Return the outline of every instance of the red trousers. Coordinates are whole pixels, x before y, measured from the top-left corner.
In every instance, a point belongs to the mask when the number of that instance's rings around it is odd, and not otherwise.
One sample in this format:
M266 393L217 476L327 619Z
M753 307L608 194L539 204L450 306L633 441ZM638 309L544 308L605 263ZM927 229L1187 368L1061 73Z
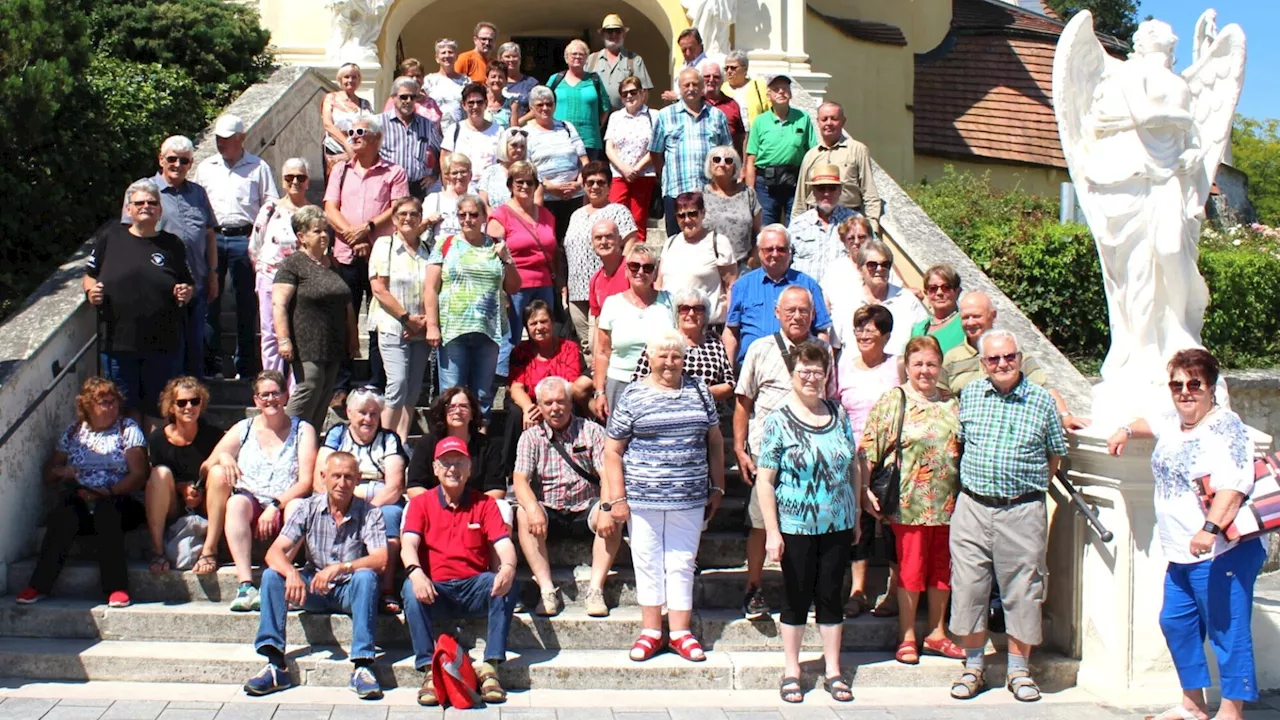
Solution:
M612 180L608 201L612 203L620 203L629 209L636 223L638 232L638 241L644 243L646 236L650 202L656 185L657 177L639 177L634 181L629 183L619 177Z

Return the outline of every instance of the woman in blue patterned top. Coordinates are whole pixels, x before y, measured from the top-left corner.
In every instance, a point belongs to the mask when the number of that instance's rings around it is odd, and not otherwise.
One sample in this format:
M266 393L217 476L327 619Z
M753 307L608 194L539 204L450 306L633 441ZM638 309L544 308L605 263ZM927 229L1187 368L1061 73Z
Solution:
M793 350L792 392L788 401L765 419L763 444L757 465L758 497L766 528L766 551L770 561L781 562L785 588L784 603L780 616L785 660L780 695L788 703L802 702L799 656L810 605L816 606L816 619L823 643L826 668L824 687L837 702L852 701L851 689L842 676L839 657L844 617L842 603L844 570L849 564L857 517L858 477L855 470L856 444L849 419L840 403L823 398L832 362L825 346L815 342L801 342Z
M669 328L652 337L647 346L652 374L628 385L609 417L605 454L605 471L601 492L601 506L618 523L629 522L637 598L642 610L642 632L629 653L632 660L643 661L652 657L662 648L662 605L667 605L671 648L687 660L701 662L707 657L690 630L695 559L705 521L715 513L724 491L723 441L714 400L702 381L683 375L687 341L679 332Z

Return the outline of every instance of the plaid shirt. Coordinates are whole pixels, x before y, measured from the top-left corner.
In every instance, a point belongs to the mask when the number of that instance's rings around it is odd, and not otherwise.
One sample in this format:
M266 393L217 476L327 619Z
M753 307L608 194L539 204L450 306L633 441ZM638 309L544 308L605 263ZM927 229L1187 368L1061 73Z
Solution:
M544 422L523 432L518 442L514 473L523 473L536 488L540 484L541 504L550 508L575 512L587 509L599 496L599 488L580 476L551 445L552 428ZM602 474L604 466L604 452L605 430L597 423L574 416L568 426L555 435L574 462L584 469Z
M706 182L704 165L708 154L712 148L733 143L725 114L705 103L697 113L690 112L682 101L659 110L649 147L649 151L663 153L662 193L663 197L675 197L684 192L700 191Z
M315 571L334 563L354 561L367 556L370 551L386 547L386 534L381 510L358 498L353 498L341 525L337 525L330 513L328 495L318 494L305 499L283 527L281 534L296 543L305 538L309 570Z
M999 393L988 378L970 382L960 394L961 441L964 447L960 468L961 485L977 494L998 498L1014 498L1027 493L1046 490L1049 482L1048 459L1050 455L1065 456L1068 448L1055 404L1048 391L1032 383L1023 375L1016 386L1006 393Z
M861 214L846 207L836 206L826 225L822 224L816 208L808 210L801 214L793 216L788 230L791 238L792 250L792 268L809 276L821 284L825 274L825 269L833 266L836 261L847 256L847 251L838 235L839 226L847 219Z

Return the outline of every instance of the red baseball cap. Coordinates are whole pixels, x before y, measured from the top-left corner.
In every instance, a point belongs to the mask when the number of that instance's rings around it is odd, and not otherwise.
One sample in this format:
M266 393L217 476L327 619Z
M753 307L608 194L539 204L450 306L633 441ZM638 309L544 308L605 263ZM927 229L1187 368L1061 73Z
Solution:
M469 451L465 442L459 438L453 436L449 436L436 443L434 454L434 459L439 459L444 455L451 452L458 452L469 458Z

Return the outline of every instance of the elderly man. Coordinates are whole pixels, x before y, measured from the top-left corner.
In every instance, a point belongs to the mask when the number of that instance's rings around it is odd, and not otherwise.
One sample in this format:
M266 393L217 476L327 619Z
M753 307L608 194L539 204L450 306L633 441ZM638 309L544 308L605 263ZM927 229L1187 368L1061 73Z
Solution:
M879 222L882 212L882 205L874 182L870 155L867 145L843 136L846 119L842 105L832 102L825 102L818 108L817 121L820 142L805 154L800 171L801 182L797 187L791 214L798 215L816 204L817 200L806 180L812 168L818 165L832 164L838 167L843 180L838 205L861 212L869 218L875 231L879 233Z
M565 378L550 375L537 384L534 394L543 422L524 431L520 437L512 479L518 504L517 519L521 548L540 590L541 599L534 612L543 616L556 616L563 608L563 602L552 580L547 551L547 540L593 537L590 582L584 601L587 615L604 618L610 613L603 594L604 583L620 546L621 534L605 506L600 503L600 477L604 467L605 430L593 421L573 416L572 388Z
M682 193L700 191L705 184L705 163L710 150L717 146L730 144L732 140L727 119L723 113L711 108L705 101L703 79L696 68L686 68L679 73L678 80L682 101L658 111L649 147L652 163L662 180L662 192L667 236L673 237L680 233L675 210L675 198Z
M728 358L736 367L740 367L749 348L755 340L771 335L781 328L774 311L778 298L786 288L795 285L805 288L817 300L810 330L826 342L831 325L831 319L820 286L813 278L790 267L792 249L788 230L779 223L762 228L757 239L760 267L744 274L733 284L725 330L722 337Z
M324 205L326 218L334 232L333 258L337 261L336 269L350 290L353 306L358 314L366 295L371 297L367 259L375 238L391 234L391 201L410 195L405 169L381 157L382 124L377 116L363 113L352 122L347 134L353 158L332 168L325 188ZM351 361L347 360L341 365L335 386L337 390L330 406L340 406L348 389L355 386ZM375 386L381 373L381 363L375 336L369 343L370 363Z
M350 657L355 667L348 686L362 699L379 699L383 693L373 673L378 595L378 577L387 563L386 533L381 512L353 494L360 475L358 460L348 452L333 452L325 462L326 492L295 501L287 521L266 554L267 567L261 581L261 613L255 648L269 663L243 686L246 694L258 696L290 688L293 683L285 661L286 641L285 634L288 605L298 606L307 612L340 612L351 616L353 637ZM301 543L306 546L308 562L300 571L291 561Z
M792 391L793 347L804 340L822 340L812 334L815 311L823 301L803 286L793 285L782 290L774 305L774 314L780 329L767 336L756 339L750 344L735 387L736 403L733 418L734 449L742 479L752 488L748 508L750 527L747 546L747 586L743 601L744 615L750 620L763 619L770 610L761 587L766 538L764 518L760 508L755 486L756 460L762 445L765 417L786 402ZM828 379L828 398L835 395L834 372Z
M633 51L624 47L625 37L629 29L618 14L609 14L603 19L600 31L604 45L603 49L591 53L586 60L585 70L599 75L609 95L611 109L615 111L621 109L623 105L619 90L620 82L629 76L635 76L640 80L643 90L652 89L653 85L643 58Z
M812 208L792 217L789 229L792 242L792 266L821 284L827 269L848 253L839 235L839 227L846 220L857 215L856 211L840 205L842 182L840 168L831 164L813 166L808 177L809 184L816 200Z
M592 249L600 259L602 266L591 276L588 287L588 333L590 338L588 352L593 354L597 323L605 301L608 297L626 291L630 286L623 260L630 245L623 240L616 224L612 219L604 218L595 222L591 227Z
M724 82L724 76L718 63L708 59L699 63L698 69L704 81L705 97L707 103L724 113L729 123L730 132L735 150L741 155L746 136L746 132L741 110L736 100L722 93L721 88Z
M488 616L484 662L476 664L482 698L489 703L499 703L507 699L494 667L505 660L507 639L518 593L515 589L516 552L495 500L466 485L472 467L467 444L457 437L448 437L435 444L433 470L440 483L436 489L413 496L405 512L401 553L406 577L402 592L403 606L415 655L414 666L426 674L417 699L424 707L437 705L431 670L438 621L449 621L442 631L453 632L453 621L467 617ZM499 569L490 572L490 557L496 553Z
M799 180L800 166L807 151L817 144L817 134L808 114L791 106L791 78L786 75L774 75L768 82L768 93L772 106L771 111L760 115L753 121L747 145L744 181L749 187L754 187L762 209L762 223L766 225L778 222L786 224L790 221L792 203Z
M677 43L682 56L683 62L680 70L697 68L698 64L707 59L701 34L696 28L685 28L678 36ZM663 92L661 96L664 102L673 103L680 99L683 95L678 74L676 80L673 84L675 88Z
M990 330L979 339L978 348L986 378L968 383L960 397L960 426L964 452L960 466L961 491L951 520L952 594L950 629L966 650L965 668L950 690L956 699L974 698L982 689L989 597L993 581L998 583L1007 626L1008 672L1005 684L1019 701L1037 700L1041 693L1029 673L1028 661L1032 648L1042 641L1041 610L1044 594L1043 565L1047 543L1046 489L1067 451L1063 429L1051 395L1022 374L1022 356L1015 337L1005 330Z
M943 359L943 371L938 385L955 395L959 395L968 384L985 376L979 359L978 344L981 337L993 328L997 317L997 311L989 296L983 291L974 291L965 295L959 302L958 309L966 338L966 342L947 351ZM1064 398L1050 383L1046 374L1033 357L1024 355L1021 365L1021 371L1031 382L1048 390L1062 419L1063 426L1070 430L1077 430L1090 425L1090 419L1072 415Z
M460 73L469 77L472 81L483 84L486 79L486 71L489 64L497 59L496 55L498 28L492 23L483 20L476 25L473 34L473 41L474 49L463 52L456 57L455 70Z
M729 52L724 59L723 68L726 80L721 89L724 94L735 99L741 108L745 126L749 134L751 125L760 114L771 109L767 86L760 78L750 78L748 53L744 50L738 49Z
M218 153L202 161L196 171L195 179L206 191L218 224L216 228L217 261L211 264L210 282L219 292L208 304L207 318L210 341L206 349L205 363L207 374L219 375L226 371L221 366L221 293L227 289L226 274L230 272L236 305L236 345L234 355L235 372L242 377L250 377L255 371L260 349L255 337L259 324L254 267L248 253L249 238L253 224L263 204L280 196L271 168L257 156L244 150L245 130L243 121L236 115L220 116L215 124L214 132Z
M194 294L187 308L182 340L184 374L200 377L204 369L204 336L208 305L218 294L217 276L218 263L217 222L205 188L188 178L193 163L194 145L186 136L172 136L165 139L160 147L158 160L160 169L152 179L160 190L162 213L157 229L169 232L183 240L186 251L186 261L193 280ZM126 197L122 211L121 224L132 225Z
M416 104L420 86L413 78L401 77L393 81L392 92L393 107L381 115L380 120L383 127L383 138L379 153L384 160L405 170L408 183L409 194L421 201L436 181L437 159L440 153L442 138L439 124L416 112Z

